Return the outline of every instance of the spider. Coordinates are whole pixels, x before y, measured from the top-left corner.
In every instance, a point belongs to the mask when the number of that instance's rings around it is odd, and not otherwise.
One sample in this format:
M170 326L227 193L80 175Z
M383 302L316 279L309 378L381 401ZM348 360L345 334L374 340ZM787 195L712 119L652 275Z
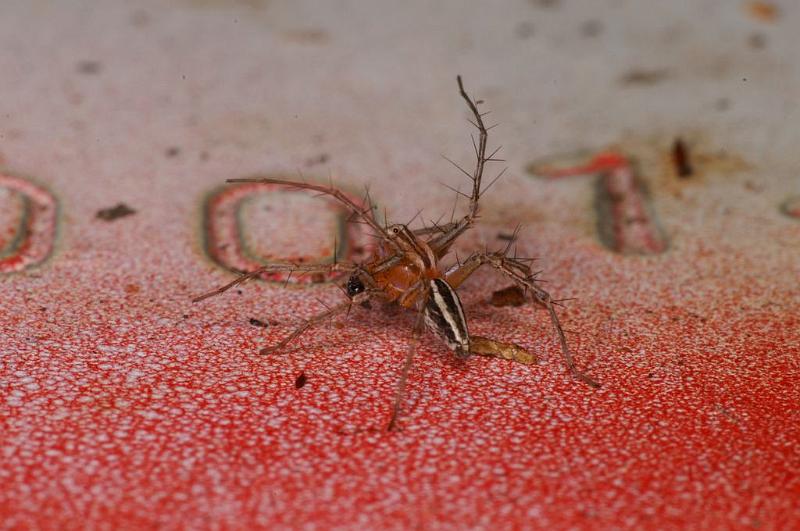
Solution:
M379 239L370 258L359 264L336 260L329 264L268 264L240 276L228 284L195 298L193 303L220 294L244 282L269 272L282 272L306 274L328 274L346 281L341 286L348 300L305 321L284 339L275 345L261 350L262 355L280 350L309 329L347 311L354 305L363 305L375 299L417 312L413 335L395 391L391 414L387 430L396 430L407 378L421 333L426 328L443 340L459 359L465 359L472 354L488 355L529 363L532 357L520 347L470 334L463 308L456 289L481 266L488 265L510 279L547 311L558 339L565 364L572 376L595 389L601 385L576 368L555 308L557 303L540 285L530 267L531 260L508 255L514 237L503 250L475 252L446 270L441 266L456 240L477 222L481 195L501 176L502 172L486 188L481 187L485 164L493 161L500 148L486 156L488 132L475 102L465 91L462 79L457 76L458 90L475 119L469 121L478 129L478 140L471 136L477 163L472 174L460 169L470 179L472 186L469 202L467 213L460 219L444 224L413 230L403 224L381 225L376 219L374 206L367 192L364 204L359 204L334 187L305 182L270 178L228 179L229 183L266 183L284 185L292 189L307 190L332 197L350 211L352 220L366 224Z

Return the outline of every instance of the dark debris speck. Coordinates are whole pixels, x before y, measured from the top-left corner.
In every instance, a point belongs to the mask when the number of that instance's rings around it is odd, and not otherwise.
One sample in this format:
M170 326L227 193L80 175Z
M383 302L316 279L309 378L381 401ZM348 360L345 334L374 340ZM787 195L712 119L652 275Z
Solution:
M588 20L581 25L580 31L582 36L585 37L590 38L599 36L603 31L604 28L602 23L597 20Z
M84 60L78 62L76 66L78 73L88 75L92 75L100 73L102 69L102 64L98 61L88 60Z
M693 168L690 161L688 147L684 141L679 137L674 140L672 148L672 156L674 168L677 175L682 178L689 178L694 172Z
M490 303L495 307L514 306L520 306L525 303L525 293L521 288L515 285L513 285L503 289L495 291L492 295Z
M657 84L669 78L671 74L667 69L631 69L620 78L620 83L624 85L631 86L637 85L640 86L649 86Z
M106 221L113 221L117 219L135 214L136 211L124 203L119 203L113 207L97 211L96 218Z

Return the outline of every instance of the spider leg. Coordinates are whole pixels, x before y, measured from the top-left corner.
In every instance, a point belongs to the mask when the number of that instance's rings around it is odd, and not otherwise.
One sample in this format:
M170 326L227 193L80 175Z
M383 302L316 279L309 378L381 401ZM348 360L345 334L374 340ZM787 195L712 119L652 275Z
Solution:
M306 320L299 326L288 336L275 345L270 347L264 347L258 354L265 355L271 354L287 345L292 341L310 329L326 321L343 312L348 311L355 304L365 302L369 297L369 293L365 292L354 298L345 302L328 309L325 311Z
M455 265L445 272L444 278L453 289L456 289L479 268L486 263L481 253L475 253L462 262Z
M476 159L476 165L472 174L456 165L461 172L467 175L472 182L472 193L468 196L469 200L468 212L464 217L457 221L449 223L441 228L441 232L433 237L427 242L439 259L446 255L451 245L456 239L473 225L478 216L479 200L482 194L501 176L502 172L486 188L482 190L482 180L485 163L498 160L493 157L499 150L499 148L487 156L487 148L488 130L483 121L483 115L478 109L476 104L466 92L460 76L457 79L460 94L473 114L474 121L469 120L478 130L478 140L476 144L473 136L473 143Z
M413 358L423 330L424 314L424 304L422 304L417 316L413 330L413 336L408 348L401 374L396 387L392 407L392 411L390 420L387 426L387 431L396 431L398 418L402 408L402 400L405 393L406 382L413 362Z
M441 225L433 222L432 226L418 229L414 230L413 234L417 236L428 236L432 234L439 235L445 234L456 226L456 222L450 222Z
M353 215L360 218L378 234L384 235L384 228L380 226L374 218L374 212L372 203L368 195L366 196L367 206L359 205L339 190L331 186L327 186L299 181L295 181L262 177L264 178L246 178L228 179L227 183L253 183L274 184L283 185L295 189L316 191L321 194L331 196L349 209Z
M287 272L291 273L298 272L305 274L324 273L350 272L356 269L354 265L343 262L338 262L331 264L318 265L310 264L306 265L292 264L267 264L253 271L242 274L234 280L223 286L193 298L191 302L199 302L208 298L221 294L230 289L247 281L258 277L264 273L275 272Z
M462 283L482 265L487 264L511 279L532 296L533 300L542 306L548 311L553 327L557 334L565 363L573 377L594 388L600 387L599 383L577 369L567 343L564 332L555 309L555 304L548 292L541 288L536 281L527 263L518 259L511 258L502 253L494 253L483 252L474 254L465 261L446 272L445 276L446 280L454 289Z

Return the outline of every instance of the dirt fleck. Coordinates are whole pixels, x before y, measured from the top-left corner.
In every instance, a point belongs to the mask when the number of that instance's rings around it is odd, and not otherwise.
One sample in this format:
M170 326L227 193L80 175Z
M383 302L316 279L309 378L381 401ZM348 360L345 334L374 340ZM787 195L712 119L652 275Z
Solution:
M330 155L326 153L322 153L316 156L307 158L305 162L305 167L309 167L321 164L324 164L330 160Z
M522 21L515 26L514 33L516 37L523 40L528 39L534 36L535 32L535 28L532 22L528 21Z
M752 48L758 50L764 49L767 43L767 39L765 35L761 33L752 33L748 38L748 45Z
M330 40L330 35L326 30L319 28L296 28L298 29L287 30L281 33L282 38L289 42L301 44L320 45L328 43Z
M124 203L119 203L113 207L99 210L96 214L96 218L106 221L113 221L123 217L129 216L135 214L136 211Z
M775 22L780 15L778 7L773 3L765 1L751 1L746 6L747 11L750 16L762 22L770 23Z
M717 99L714 105L716 110L721 112L724 111L728 110L730 107L730 100L727 98L722 97L722 98Z
M744 187L748 190L753 192L758 193L762 192L765 188L764 184L757 183L751 180L746 180L744 183Z
M307 377L304 372L301 372L297 377L295 381L295 389L299 389L305 386L307 382Z
M169 158L173 158L179 155L180 153L180 148L176 146L171 146L165 150L165 155Z
M128 284L124 287L124 291L128 294L135 294L140 292L141 290L140 286L136 284Z
M648 193L653 196L665 194L680 198L684 190L712 180L717 181L742 174L752 169L752 164L736 152L720 147L705 131L688 129L680 131L680 138L689 151L689 159L693 173L690 178L676 178L676 169L673 151L674 134L667 136L661 135L625 134L613 147L630 154L635 158L637 166L642 169L651 186Z
M674 140L672 148L672 154L675 171L678 176L682 178L689 178L693 173L693 169L690 162L689 155L689 151L686 145L680 137L679 137Z
M620 83L627 86L639 85L644 86L651 86L659 83L667 79L671 76L669 70L665 69L631 69L621 76Z
M83 74L87 75L91 75L98 74L102 69L102 65L99 61L87 60L77 62L76 68L77 72Z
M260 320L255 318L250 318L248 323L254 326L263 328L267 328L269 327L269 323Z
M227 8L231 6L246 8L253 10L262 10L268 7L269 0L183 0L183 3L191 7L196 8L214 9L217 8Z
M525 302L525 293L519 286L513 285L494 292L491 297L490 304L496 307L513 306L522 306Z
M556 8L559 4L561 0L529 0L532 5L536 7L545 8Z
M150 22L151 18L150 14L146 10L138 9L130 15L130 21L133 26L140 28L147 26Z
M583 37L590 38L597 37L603 32L604 28L601 22L597 20L588 20L581 25L580 32Z

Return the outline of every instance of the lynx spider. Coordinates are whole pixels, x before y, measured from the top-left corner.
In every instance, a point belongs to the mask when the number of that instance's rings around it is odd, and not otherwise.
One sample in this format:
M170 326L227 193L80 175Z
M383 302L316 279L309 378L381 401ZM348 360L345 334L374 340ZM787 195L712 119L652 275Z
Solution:
M472 192L468 195L458 192L469 199L468 213L460 219L444 224L413 230L402 224L383 226L375 218L375 208L367 192L363 206L358 204L334 187L304 182L270 178L228 179L229 183L266 183L284 185L292 189L307 190L332 197L350 211L352 220L366 224L380 239L368 261L358 264L335 260L333 264L268 264L240 276L228 284L195 298L195 302L220 294L244 282L268 272L283 272L305 274L331 274L334 278L347 279L342 287L349 300L305 321L284 339L274 346L263 349L260 354L268 354L281 349L309 329L372 299L379 299L417 312L413 335L395 391L388 431L396 429L406 382L420 336L425 326L440 337L459 358L466 359L471 353L509 358L521 361L526 353L518 347L469 334L462 304L455 290L480 267L487 264L510 279L547 311L557 335L565 363L572 376L595 389L601 385L576 368L555 308L557 303L540 285L530 267L531 260L508 255L513 239L504 250L475 252L447 270L440 269L440 264L449 253L453 243L477 222L481 195L501 176L502 172L486 187L481 188L485 163L499 161L495 157L500 148L486 156L488 132L476 104L465 91L460 75L457 80L460 95L465 101L475 120L469 120L478 130L478 141L472 138L477 163L472 174L457 166L472 182Z

